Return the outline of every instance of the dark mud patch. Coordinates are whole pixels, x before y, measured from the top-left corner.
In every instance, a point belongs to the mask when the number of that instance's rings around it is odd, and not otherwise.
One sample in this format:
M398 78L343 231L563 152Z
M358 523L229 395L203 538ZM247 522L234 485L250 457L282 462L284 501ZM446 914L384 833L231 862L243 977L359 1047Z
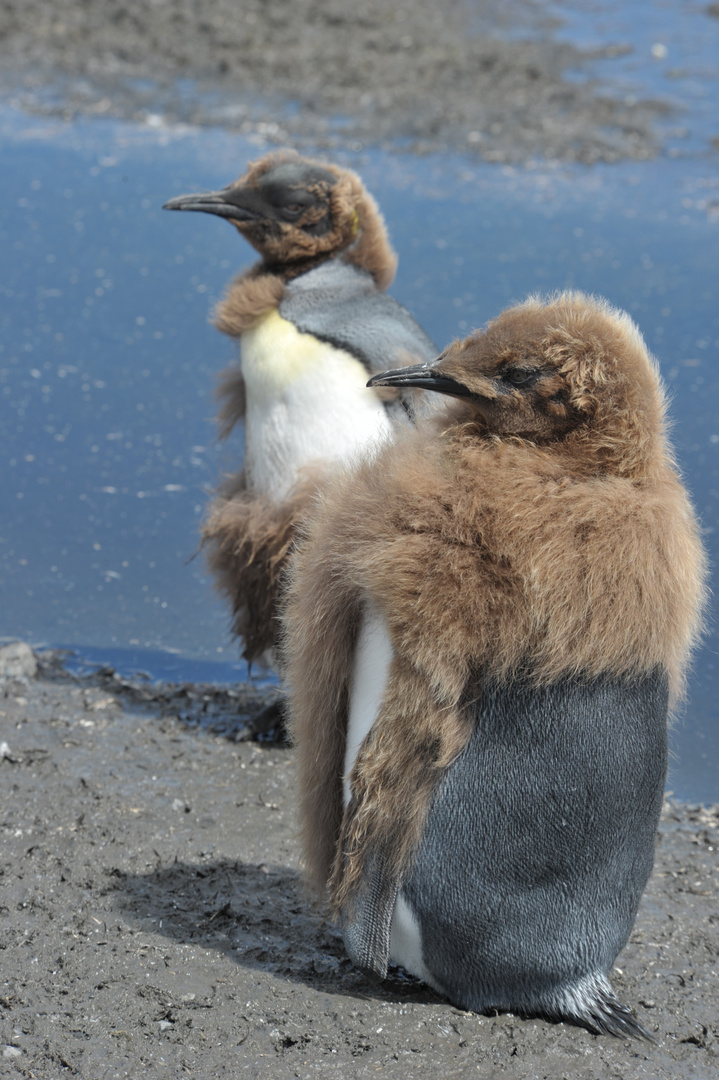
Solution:
M270 141L329 146L399 144L420 152L451 149L475 152L490 161L521 161L536 157L585 163L650 158L658 149L655 121L670 111L664 101L612 95L607 85L588 76L588 65L593 59L621 56L629 47L613 41L590 54L553 38L539 7L529 2L491 3L475 14L460 0L415 0L400 6L372 0L359 5L348 0L265 0L216 0L210 5L181 0L126 0L121 6L111 0L67 0L49 5L43 0L5 0L0 9L0 61L3 87L28 107L74 115L78 112L144 120L161 112L168 121L218 124L247 133L257 130Z
M89 680L65 676L51 665L35 681L6 680L0 689L0 1075L52 1080L65 1075L97 1080L150 1074L166 1078L289 1077L535 1077L572 1080L709 1078L719 1066L719 1008L716 995L719 954L719 808L666 804L658 841L656 865L634 932L611 977L621 997L659 1041L655 1047L598 1037L575 1027L507 1016L481 1017L461 1012L400 973L384 984L371 984L349 964L337 931L311 909L298 874L291 752L284 747L234 742L200 727L204 695L197 691L195 716L146 698L152 687L100 673Z
M252 721L259 712L281 699L281 694L277 687L240 683L230 686L221 686L211 683L154 681L143 673L128 678L108 664L81 665L89 670L79 677L64 667L72 661L72 654L62 650L47 650L37 654L39 672L46 679L86 688L91 694L95 690L111 694L111 698L100 698L108 703L121 701L124 707L136 710L149 710L153 715L177 719L189 727L199 727L235 742L250 741L254 736ZM284 728L279 725L263 732L259 741L282 744L286 741ZM93 698L95 705L90 707L98 708L97 699Z

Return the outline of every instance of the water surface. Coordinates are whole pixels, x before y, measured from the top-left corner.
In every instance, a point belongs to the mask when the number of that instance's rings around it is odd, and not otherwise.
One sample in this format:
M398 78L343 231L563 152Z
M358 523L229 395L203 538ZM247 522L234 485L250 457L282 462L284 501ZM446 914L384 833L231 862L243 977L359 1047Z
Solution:
M254 254L225 221L207 216L162 213L161 204L175 193L224 186L264 147L214 129L165 128L159 119L143 127L107 121L49 122L6 109L0 113L0 144L5 182L0 224L0 291L3 297L0 343L0 412L5 465L0 475L3 518L0 527L1 635L75 648L91 659L147 669L153 677L234 679L246 676L198 550L198 526L213 482L241 460L241 434L221 448L215 443L212 391L216 374L233 358L233 344L213 330L207 317L230 277L253 261ZM571 287L601 294L636 318L670 385L676 449L716 565L719 482L719 299L717 292L719 185L715 164L698 156L582 169L496 167L453 156L420 158L369 152L342 158L360 171L382 207L401 261L393 293L413 311L440 347L532 292ZM714 625L696 661L687 707L675 730L670 786L682 798L719 800L717 638Z

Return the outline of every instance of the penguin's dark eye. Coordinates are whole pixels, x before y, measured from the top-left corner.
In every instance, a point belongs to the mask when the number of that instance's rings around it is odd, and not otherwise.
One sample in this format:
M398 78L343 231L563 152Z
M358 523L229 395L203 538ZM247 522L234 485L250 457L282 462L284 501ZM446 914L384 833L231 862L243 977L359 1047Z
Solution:
M285 216L290 217L295 217L299 215L304 208L299 204L290 204L282 207L281 211Z
M525 388L535 383L539 377L539 373L535 370L516 368L508 368L500 374L503 381L516 388Z

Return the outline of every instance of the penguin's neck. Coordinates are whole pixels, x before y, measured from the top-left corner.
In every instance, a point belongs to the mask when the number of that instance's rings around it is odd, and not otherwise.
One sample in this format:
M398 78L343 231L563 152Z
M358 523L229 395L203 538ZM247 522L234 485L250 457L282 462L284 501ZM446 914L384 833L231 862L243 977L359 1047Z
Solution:
M348 353L299 330L275 308L263 314L256 324L241 335L241 364L246 396L245 435L245 471L249 487L279 503L289 494L304 468L347 461L391 433L390 421L382 401L366 389L367 372L361 362Z
M289 262L275 263L263 260L262 267L264 273L271 274L280 278L286 283L290 282L310 271L322 263L330 260L338 255L339 251L333 252L319 252L315 255L310 255L295 259Z

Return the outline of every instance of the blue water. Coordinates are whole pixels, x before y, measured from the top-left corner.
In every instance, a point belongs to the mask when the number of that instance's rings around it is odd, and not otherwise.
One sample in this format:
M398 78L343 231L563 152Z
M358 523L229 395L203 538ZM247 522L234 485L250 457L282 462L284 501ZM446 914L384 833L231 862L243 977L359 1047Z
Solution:
M556 15L560 21L555 37L571 42L586 51L608 46L617 48L617 54L590 66L582 77L597 77L608 81L610 96L630 101L658 98L677 108L661 125L671 156L711 152L710 140L718 135L717 108L719 101L719 18L708 15L709 4L694 0L550 0L543 8L545 15Z
M230 277L253 261L254 254L224 221L209 216L162 213L161 204L176 193L223 186L264 150L261 142L211 129L167 128L157 118L145 127L101 120L69 122L32 118L6 107L0 111L4 198L0 207L0 428L4 466L0 472L0 636L75 648L82 658L173 680L206 678L233 681L247 676L198 550L198 528L213 482L241 460L241 433L219 448L214 437L212 388L216 375L233 358L233 345L208 324L208 315ZM415 313L439 346L477 326L529 292L571 287L598 293L631 312L658 358L672 394L674 436L680 463L700 514L715 568L719 554L719 289L718 282L719 180L716 155L705 153L712 124L702 107L691 113L689 149L651 162L569 169L498 167L452 156L419 158L375 152L340 156L363 176L383 209L401 262L393 293ZM668 785L682 798L719 801L719 637L715 620L695 662L688 703L673 732L674 759ZM658 61L650 53L660 31L656 25L636 32L650 54L626 72L636 78ZM571 38L585 25L568 21L564 31ZM708 80L701 101L715 93L716 83ZM594 6L601 14L615 9L607 0ZM713 35L719 24L701 15Z

